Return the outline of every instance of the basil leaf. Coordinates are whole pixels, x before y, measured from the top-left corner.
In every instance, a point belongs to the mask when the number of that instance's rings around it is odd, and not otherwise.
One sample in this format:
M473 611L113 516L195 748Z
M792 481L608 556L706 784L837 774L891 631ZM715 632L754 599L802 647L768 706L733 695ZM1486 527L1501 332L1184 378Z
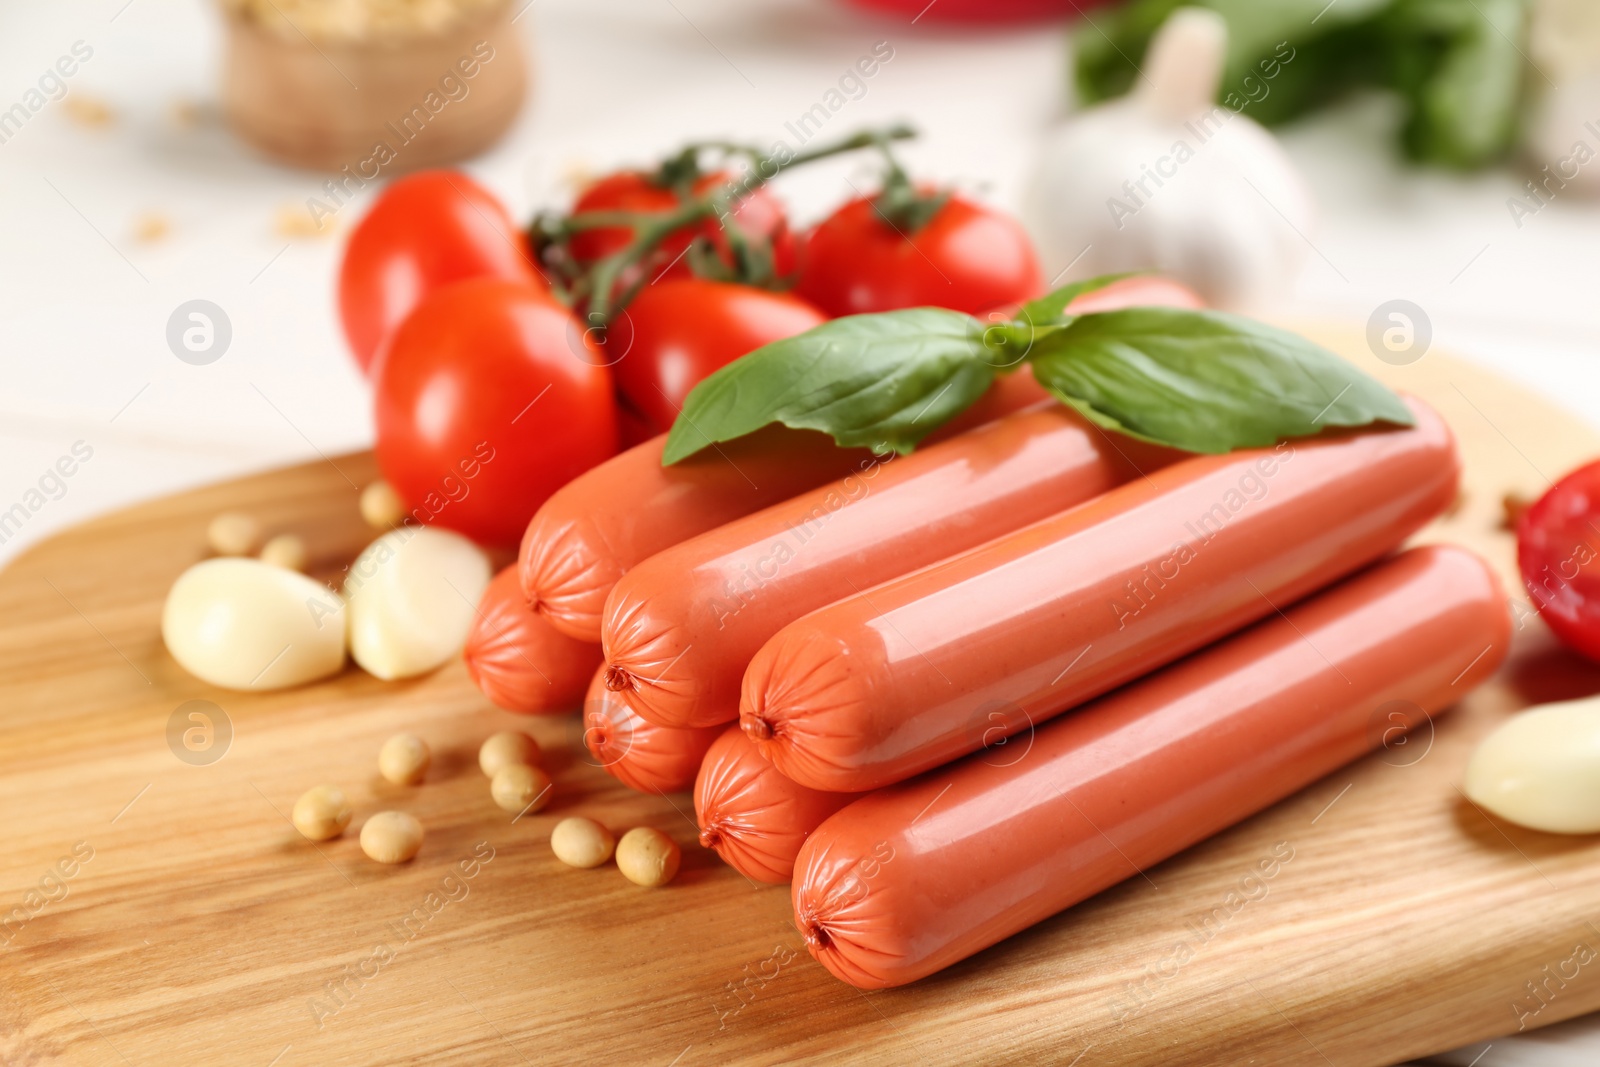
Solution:
M1124 278L1133 276L1134 272L1103 275L1070 284L1024 304L1015 318L1036 326L1056 323L1064 319L1066 307L1081 294L1099 289Z
M1348 362L1292 333L1248 319L1219 312L1150 307L1083 315L1039 342L1030 358L1037 381L1100 426L1191 452L1222 453L1236 448L1266 446L1286 438L1312 435L1329 426L1358 426L1380 421L1410 426L1415 420L1398 396Z
M977 400L993 381L997 367L983 341L984 324L964 313L934 308L917 308L835 319L796 336L763 346L713 373L692 389L671 429L663 456L663 465L671 465L714 443L734 439L774 422L829 433L840 446L909 452L922 438Z

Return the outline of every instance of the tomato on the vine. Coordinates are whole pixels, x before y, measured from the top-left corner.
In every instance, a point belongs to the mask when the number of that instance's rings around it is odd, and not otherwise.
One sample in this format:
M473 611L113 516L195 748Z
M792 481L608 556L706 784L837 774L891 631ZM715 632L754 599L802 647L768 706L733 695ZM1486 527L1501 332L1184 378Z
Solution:
M340 313L346 337L359 366L370 375L372 361L387 337L428 294L447 284L486 275L540 285L525 238L496 197L462 172L435 169L402 177L387 187L350 235L341 264L338 284Z
M763 345L801 333L827 320L821 312L794 296L748 286L696 278L680 278L645 286L613 323L608 331L607 346L615 355L612 370L621 393L654 433L667 432L691 389L712 372Z
M627 450L657 435L652 423L648 422L642 414L637 412L624 398L619 397L617 412L619 440L619 449Z
M617 427L611 374L573 316L548 295L527 283L481 277L443 288L424 300L397 330L374 367L378 463L416 520L450 527L485 544L516 546L535 510L556 489L617 451Z
M1044 284L1035 252L1024 229L1015 219L952 194L925 223L910 233L881 212L876 197L851 200L815 227L804 245L797 293L833 317L919 306L936 306L978 314L996 306L1038 296Z
M1561 640L1590 659L1600 660L1600 462L1593 462L1565 476L1523 514L1517 524L1519 570L1527 589L1545 622Z
M679 207L682 202L674 189L656 183L651 174L637 171L620 171L601 178L582 191L572 209L573 214L604 211L667 212ZM774 273L781 278L794 270L795 242L782 206L766 188L760 187L734 201L729 221L750 239L771 242ZM733 262L726 235L716 219L708 218L669 235L654 251L645 266L653 280L691 276L685 251L696 236L705 236L726 265ZM633 231L627 226L605 226L578 232L570 239L571 256L581 264L588 264L626 248ZM692 183L692 192L697 195L713 191L718 185L738 180L725 171L703 175Z

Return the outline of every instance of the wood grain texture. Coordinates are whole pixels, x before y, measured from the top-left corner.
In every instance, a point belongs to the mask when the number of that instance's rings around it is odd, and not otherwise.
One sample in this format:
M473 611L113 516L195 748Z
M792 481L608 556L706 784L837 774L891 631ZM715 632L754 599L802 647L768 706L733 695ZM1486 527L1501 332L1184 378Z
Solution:
M1426 736L1331 776L1242 825L914 987L865 994L837 982L809 958L791 924L787 889L754 886L694 844L690 798L634 795L589 764L571 717L521 719L488 706L457 663L424 680L383 684L352 668L330 682L283 693L241 696L190 679L167 657L157 633L161 601L173 577L204 554L204 525L218 509L242 508L309 539L316 571L335 574L369 537L356 512L356 488L374 476L369 456L346 456L157 501L98 520L37 546L0 576L0 976L0 1064L352 1064L385 1062L721 1064L725 1063L1384 1064L1516 1030L1519 1002L1538 1026L1600 1007L1600 963L1531 1000L1527 989L1584 943L1600 949L1600 843L1538 835L1487 819L1456 790L1473 742L1527 703L1600 691L1600 670L1559 652L1536 619L1522 625L1508 667ZM1403 369L1380 366L1348 332L1313 331L1319 338L1438 406L1459 433L1468 470L1463 506L1423 536L1464 542L1494 559L1514 591L1510 537L1498 528L1502 492L1532 491L1600 449L1600 436L1516 387L1435 353ZM549 827L570 813L665 830L685 847L684 873L654 892L629 885L614 868L566 870L548 852ZM492 805L474 753L487 734L526 726L547 749L558 792L547 809L516 821ZM195 698L224 708L235 733L225 756L206 767L181 763L165 740L173 709ZM361 819L387 806L415 812L429 832L416 862L390 869L366 861L355 842ZM286 816L298 794L319 781L343 785L359 813L346 836L317 846L298 838ZM400 729L429 739L436 764L422 788L392 787L375 774L378 745ZM1227 907L1245 873L1276 847L1294 853L1254 900ZM1186 940L1192 956L1174 967L1172 949Z

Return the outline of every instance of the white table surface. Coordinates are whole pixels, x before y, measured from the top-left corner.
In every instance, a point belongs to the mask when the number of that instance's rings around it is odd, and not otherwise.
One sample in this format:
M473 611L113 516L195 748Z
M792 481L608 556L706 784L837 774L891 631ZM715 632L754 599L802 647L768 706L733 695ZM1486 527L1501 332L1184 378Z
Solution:
M219 20L202 0L57 0L0 5L0 109L7 108L78 40L94 51L68 83L69 93L111 105L115 121L96 129L73 122L63 102L49 103L0 148L0 512L19 500L78 440L94 454L0 549L0 562L51 531L124 504L223 478L371 444L368 388L345 353L334 313L333 280L343 235L372 192L341 212L333 238L287 238L274 230L279 210L304 205L323 179L261 160L216 119ZM566 200L571 172L645 160L687 138L730 134L769 144L878 41L889 41L895 56L829 124L830 135L872 122L913 119L925 136L903 153L919 172L1014 208L1040 131L1061 115L1066 57L1063 35L1051 26L987 32L866 16L821 0L534 0L517 24L534 56L535 94L506 140L467 168L504 197L516 216ZM1383 99L1359 100L1284 133L1285 144L1312 184L1323 213L1312 255L1289 303L1274 314L1364 322L1379 303L1405 297L1427 310L1438 346L1495 367L1600 423L1600 318L1595 315L1600 205L1565 198L1517 228L1505 205L1522 180L1509 171L1464 178L1403 168L1388 149L1396 113ZM1573 1065L1600 1062L1600 1023L1587 1019L1436 1060L1455 1065ZM165 344L166 319L178 304L197 297L220 304L233 324L233 345L218 363L195 367L176 360ZM864 164L841 163L784 179L780 189L801 221L818 217L838 198L842 174L869 183ZM136 238L137 218L153 211L171 222L171 235L154 243ZM200 104L199 124L177 122L175 106Z

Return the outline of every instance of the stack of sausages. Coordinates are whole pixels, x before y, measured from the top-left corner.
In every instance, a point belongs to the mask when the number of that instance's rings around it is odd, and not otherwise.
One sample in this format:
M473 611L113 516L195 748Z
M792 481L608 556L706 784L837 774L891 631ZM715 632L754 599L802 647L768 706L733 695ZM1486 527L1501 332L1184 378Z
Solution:
M1340 431L1220 456L1186 456L1107 433L1045 397L1024 370L1008 377L968 415L908 457L839 450L822 437L776 427L663 469L660 437L595 468L554 495L531 521L516 572L528 629L584 650L586 741L600 764L636 789L663 792L693 787L702 843L753 880L791 884L796 922L812 954L838 977L862 989L898 985L934 973L1266 807L1382 743L1399 707L1411 722L1446 708L1495 671L1510 642L1506 600L1487 565L1461 548L1398 549L1454 499L1459 471L1454 441L1439 416L1413 400L1414 427ZM544 647L521 637L531 663Z

